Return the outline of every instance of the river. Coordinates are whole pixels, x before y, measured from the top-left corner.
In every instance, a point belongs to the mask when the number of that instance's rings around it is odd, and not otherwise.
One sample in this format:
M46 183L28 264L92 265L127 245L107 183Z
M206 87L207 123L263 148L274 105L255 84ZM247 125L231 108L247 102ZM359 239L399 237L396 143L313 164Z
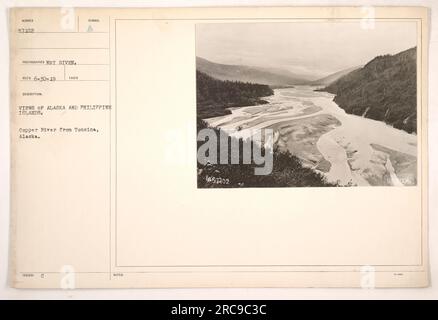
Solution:
M219 127L236 137L249 138L253 136L255 129L270 128L274 130L275 143L283 150L288 150L302 160L303 164L325 175L328 181L337 182L342 185L366 186L370 185L381 186L393 186L416 185L417 181L417 136L394 128L382 122L355 115L348 114L333 101L334 95L326 92L314 91L317 87L307 86L297 86L293 88L274 89L274 95L264 98L269 104L231 109L232 114L205 120L212 126Z

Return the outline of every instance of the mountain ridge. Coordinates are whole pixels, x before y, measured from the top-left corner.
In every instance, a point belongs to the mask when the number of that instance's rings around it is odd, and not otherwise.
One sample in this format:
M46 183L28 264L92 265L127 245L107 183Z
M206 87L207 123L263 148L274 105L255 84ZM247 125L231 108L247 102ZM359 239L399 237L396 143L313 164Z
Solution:
M382 121L398 129L401 129L409 133L416 133L417 121L417 99L416 80L417 76L416 69L416 46L393 55L388 54L375 57L361 68L353 71L343 76L320 91L326 91L335 94L334 101L343 109L348 113L362 116L376 120Z

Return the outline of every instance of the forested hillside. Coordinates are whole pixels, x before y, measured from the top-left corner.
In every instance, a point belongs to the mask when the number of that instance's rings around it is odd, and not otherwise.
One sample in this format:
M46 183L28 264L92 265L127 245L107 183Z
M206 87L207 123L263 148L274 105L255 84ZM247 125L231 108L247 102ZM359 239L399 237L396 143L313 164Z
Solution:
M345 75L322 90L336 94L334 101L347 112L373 119L382 121L395 127L406 131L410 133L416 132L417 118L416 106L417 102L416 81L416 48L412 48L394 55L387 55L379 56L370 61L362 68Z
M224 81L215 79L202 72L198 71L196 72L197 102L197 114L200 119L204 119L223 115L231 113L225 108L248 106L266 103L261 97L272 95L273 91L269 86L258 84L233 81Z
M336 81L342 77L346 75L351 72L360 68L358 65L357 67L353 67L343 70L337 72L329 75L323 78L310 82L311 85L322 85L327 86Z

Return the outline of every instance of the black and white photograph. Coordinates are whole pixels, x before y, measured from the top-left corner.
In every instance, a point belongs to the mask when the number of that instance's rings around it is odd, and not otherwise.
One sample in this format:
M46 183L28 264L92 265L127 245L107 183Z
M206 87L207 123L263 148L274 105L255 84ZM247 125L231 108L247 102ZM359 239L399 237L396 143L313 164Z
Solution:
M198 188L284 187L413 186L417 184L417 74L417 24L409 21L374 20L370 23L358 20L340 20L275 22L203 23L196 25L196 96L197 102Z

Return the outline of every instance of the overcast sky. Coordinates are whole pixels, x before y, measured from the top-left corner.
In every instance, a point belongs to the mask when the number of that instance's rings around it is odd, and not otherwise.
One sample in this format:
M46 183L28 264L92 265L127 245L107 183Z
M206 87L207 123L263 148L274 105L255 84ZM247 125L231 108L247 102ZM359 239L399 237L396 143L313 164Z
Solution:
M312 22L278 23L200 24L196 25L196 55L218 63L282 68L298 74L312 75L317 78L351 67L363 65L376 56L383 54L393 54L412 47L416 46L416 22L385 22L375 22L375 29L362 29L360 22Z

